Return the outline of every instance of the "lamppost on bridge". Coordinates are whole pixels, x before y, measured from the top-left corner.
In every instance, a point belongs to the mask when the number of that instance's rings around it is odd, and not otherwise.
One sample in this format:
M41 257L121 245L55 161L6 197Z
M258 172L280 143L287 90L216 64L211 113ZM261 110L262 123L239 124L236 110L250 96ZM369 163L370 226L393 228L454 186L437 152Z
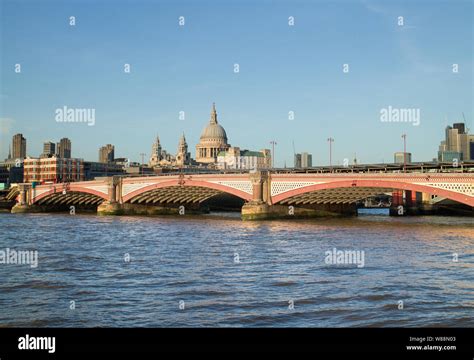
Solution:
M402 136L404 143L404 173L406 173L406 134L402 134Z
M334 141L335 140L331 137L330 136L327 140L329 143L329 162L330 170L332 173L332 144Z
M143 175L144 159L144 158L146 154L144 153L140 153L141 159L142 159L141 164L141 174Z
M275 162L275 145L277 145L277 142L273 140L269 142L272 146L272 168L276 167L274 166Z

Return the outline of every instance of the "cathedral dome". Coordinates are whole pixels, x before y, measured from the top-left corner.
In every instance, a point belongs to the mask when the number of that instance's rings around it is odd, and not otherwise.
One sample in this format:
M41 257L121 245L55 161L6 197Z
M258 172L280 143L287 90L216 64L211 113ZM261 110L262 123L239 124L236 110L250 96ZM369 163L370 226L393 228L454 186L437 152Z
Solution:
M224 141L222 142L227 143L227 137L226 133L224 129L217 121L217 116L214 103L213 108L211 114L211 118L209 123L203 130L200 137L201 140Z
M224 129L221 125L216 123L217 124L210 124L205 127L202 132L200 138L202 140L223 140L227 143L227 137L226 133Z
M196 146L196 160L200 163L216 163L218 155L221 151L229 148L230 146L227 142L227 135L223 127L219 124L218 124L215 104L213 104L210 120L207 126L203 130L201 134L199 143Z

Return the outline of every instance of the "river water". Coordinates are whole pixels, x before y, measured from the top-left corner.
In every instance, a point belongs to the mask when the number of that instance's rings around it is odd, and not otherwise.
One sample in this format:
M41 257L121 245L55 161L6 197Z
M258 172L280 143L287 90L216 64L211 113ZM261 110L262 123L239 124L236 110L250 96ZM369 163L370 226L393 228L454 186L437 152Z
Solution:
M206 216L158 217L101 217L93 215L39 214L16 215L0 214L0 250L38 251L38 267L24 264L0 264L0 326L67 327L111 326L116 327L177 327L252 326L277 327L462 326L474 327L474 222L472 218L450 217L387 217L376 211L369 211L356 218L251 222L242 222L237 214L215 214ZM331 264L327 262L327 251L358 251L365 264Z

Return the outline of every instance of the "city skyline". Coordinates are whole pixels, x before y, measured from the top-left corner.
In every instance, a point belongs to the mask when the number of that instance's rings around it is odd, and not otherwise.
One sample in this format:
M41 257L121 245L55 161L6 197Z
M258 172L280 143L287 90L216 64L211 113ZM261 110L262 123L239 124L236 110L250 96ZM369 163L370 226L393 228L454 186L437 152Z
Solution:
M38 155L33 155L28 153L27 140L22 133L13 134L9 148L8 155L5 160L17 159L14 155L15 144L18 138L22 138L23 143L22 147L26 148L26 157L33 158L39 158L49 153L50 156L56 156L62 158L79 158L88 161L104 162L102 158L112 155L109 161L113 161L114 158L120 159L124 158L131 162L149 165L153 161L154 152L156 152L157 140L160 151L163 151L164 156L173 156L174 152L172 151L166 151L161 145L159 135L156 136L154 141L151 146L151 150L150 155L143 153L140 154L142 157L141 161L134 161L130 156L115 156L115 144L109 144L98 146L98 159L93 159L83 158L71 155L71 151L72 143L69 138L61 138L59 142L55 144L49 140L43 142L42 152ZM412 160L412 153L409 149L405 149L409 155L409 163L437 161L449 162L470 161L474 156L468 150L474 148L473 141L474 135L469 133L469 128L465 127L465 123L454 123L453 126L447 125L445 129L445 139L440 141L440 147L450 139L447 134L452 130L454 125L457 134L457 128L462 127L462 132L468 141L466 150L459 148L459 153L447 151L450 157L443 159L440 154L440 150L438 150L437 154L430 159L418 160L419 161ZM295 152L293 155L293 162L288 166L285 159L283 167L292 167L298 168L305 167L325 166L324 162L320 163L312 163L312 154L306 151L299 152L301 153ZM371 164L363 162L362 163L355 152L353 158L345 158L342 164L333 160L332 165L342 165ZM65 143L67 141L69 150L67 156L61 156L61 143ZM178 144L177 156L180 151L183 140L187 147L184 132L180 137ZM393 162L397 164L397 154L402 154L405 152L396 150L392 153L395 158ZM197 153L197 146L194 155L190 152L190 158L195 161ZM213 106L214 116L211 111L211 123L212 121L212 117L215 116L215 103ZM58 150L55 151L46 151L52 146ZM330 138L329 140L334 144L334 139ZM385 161L381 163L392 163L391 161ZM309 164L309 166L302 166L303 162L305 164ZM456 137L456 147L459 141ZM306 157L304 161L302 161L302 156ZM403 139L407 134L402 134ZM142 161L146 156L147 161ZM203 130L204 131L208 128L205 126ZM155 160L155 165L158 163ZM269 150L271 154L273 152Z
M460 1L454 6L441 2L429 7L423 1L412 4L401 2L386 4L363 1L328 5L324 3L271 6L263 3L251 8L235 4L229 7L211 1L205 12L197 5L161 2L145 2L139 8L120 1L111 9L104 2L94 5L95 12L89 12L87 4L45 3L37 7L31 2L15 4L6 0L2 6L6 16L2 25L4 58L1 65L2 85L0 93L0 158L6 158L11 135L22 132L29 141L28 154L40 154L44 141L66 137L76 144L75 157L95 160L99 146L109 143L116 145L116 154L139 162L141 153L150 154L150 146L156 134L160 134L163 148L174 149L182 132L186 134L190 149L195 149L203 123L208 119L209 104L216 101L220 110L219 118L232 142L244 148L267 148L275 140L275 167L293 163L293 140L298 152L311 152L315 164L329 164L328 136L333 138L333 164L342 163L345 158L352 159L355 153L362 163L390 162L394 152L403 150L400 134L407 133L407 148L413 155L413 161L426 161L435 158L443 128L455 122L465 122L468 128L473 128L472 89L472 33L470 29L472 4ZM95 125L55 122L55 111L63 106L95 109ZM392 107L399 109L419 109L420 123L381 121L381 111ZM247 24L236 33L233 28L241 23ZM15 73L15 64L21 64L21 73ZM130 64L130 73L124 73L124 64ZM75 16L76 25L70 26L70 16ZM182 27L178 22L182 15L185 21ZM123 30L119 24L133 25ZM399 25L399 16L403 16L403 25ZM348 64L348 72L344 73L344 64ZM182 110L185 120L179 120Z

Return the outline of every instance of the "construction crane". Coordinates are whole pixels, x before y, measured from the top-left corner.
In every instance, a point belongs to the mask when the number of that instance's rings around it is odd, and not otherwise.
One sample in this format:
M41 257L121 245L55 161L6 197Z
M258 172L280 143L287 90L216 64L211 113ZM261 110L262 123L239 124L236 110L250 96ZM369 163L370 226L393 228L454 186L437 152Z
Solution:
M466 133L469 134L470 128L467 127L467 124L466 119L463 111L462 113L463 118L465 125L466 123Z
M292 144L294 157L293 156L293 161L294 163L296 158L296 154L294 140L292 140ZM294 165L296 165L295 162Z

